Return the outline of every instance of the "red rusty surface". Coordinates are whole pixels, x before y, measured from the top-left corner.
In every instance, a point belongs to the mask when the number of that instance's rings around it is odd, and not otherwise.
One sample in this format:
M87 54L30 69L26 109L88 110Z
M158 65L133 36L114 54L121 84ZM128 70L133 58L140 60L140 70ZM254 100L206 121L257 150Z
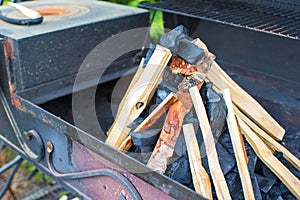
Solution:
M11 59L16 59L15 55L14 54L12 44L12 40L10 39L8 39L4 41L3 40L4 52L5 57L9 57Z
M83 146L73 141L73 151L71 157L72 159L72 163L76 166L77 170L83 171L97 169L113 169L118 171L124 175L135 187L143 199L147 200L160 199L169 200L174 199L167 195L168 191L167 187L165 185L165 193L157 189L151 185L147 183L141 179L109 162L98 155L92 152ZM112 178L103 176L97 176L99 177L88 178L77 180L72 183L88 196L93 199L117 199L121 195L125 196L128 199L132 199L130 194L119 182Z

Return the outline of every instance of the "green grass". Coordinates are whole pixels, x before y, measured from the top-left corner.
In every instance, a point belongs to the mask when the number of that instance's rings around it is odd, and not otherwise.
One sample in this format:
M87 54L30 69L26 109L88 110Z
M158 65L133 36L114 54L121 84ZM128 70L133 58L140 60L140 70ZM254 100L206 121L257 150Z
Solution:
M36 169L33 165L31 165L28 161L24 160L21 164L21 168L25 173L29 174ZM52 180L49 176L45 175L44 176L44 180L43 177L43 173L40 171L39 171L33 176L35 177L37 181L42 182L45 180L47 183L51 183L52 181Z

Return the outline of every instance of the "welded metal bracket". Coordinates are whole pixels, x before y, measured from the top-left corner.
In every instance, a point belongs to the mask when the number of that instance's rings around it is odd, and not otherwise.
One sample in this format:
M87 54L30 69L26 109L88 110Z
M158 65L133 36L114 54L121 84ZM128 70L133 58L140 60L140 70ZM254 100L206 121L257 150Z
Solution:
M58 178L65 179L78 179L94 177L99 176L108 176L114 179L120 183L124 188L126 188L134 200L142 200L141 196L140 195L135 187L125 176L118 172L114 170L110 169L98 169L85 171L81 172L65 173L61 173L56 170L53 164L52 159L52 155L54 150L54 146L51 142L47 142L47 159L48 167L51 173ZM119 199L124 199L123 195L119 196Z
M44 146L40 135L34 130L32 130L26 131L22 134L16 121L12 111L7 101L3 91L1 87L0 88L0 100L4 108L6 114L13 130L18 141L23 151L32 159L36 161L40 161L43 158L44 154ZM34 152L28 145L28 143L31 143L31 146L37 148L35 147L40 147ZM28 141L24 140L27 139Z

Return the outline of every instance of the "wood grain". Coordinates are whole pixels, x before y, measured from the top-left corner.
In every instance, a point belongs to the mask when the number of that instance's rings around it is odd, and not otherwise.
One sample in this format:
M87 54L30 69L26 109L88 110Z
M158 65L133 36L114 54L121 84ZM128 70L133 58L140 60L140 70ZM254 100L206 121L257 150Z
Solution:
M174 93L170 93L151 113L133 132L140 132L146 130L152 126L165 112L173 103L177 101L177 97ZM132 139L130 135L122 142L122 143L119 148L120 151L127 152L132 145Z
M251 147L252 147L256 154L260 159L285 185L297 199L300 199L300 183L299 179L290 172L273 154L269 149L267 146L259 136L254 133L251 129L241 118L237 117L242 131Z
M222 92L227 108L227 115L226 119L231 139L236 160L239 173L242 185L245 200L250 200L255 199L250 176L245 156L244 151L242 140L241 141L239 129L236 118L234 112L232 103L230 95L229 89L226 89L222 91Z
M275 149L275 151L280 152L282 153L284 158L289 162L299 171L300 171L300 160L295 156L288 150L282 145L275 140L264 131L260 128L245 115L235 106L234 105L234 110L237 115L238 116L260 137L265 141L267 145L268 145L273 149Z
M116 148L120 148L119 147L129 134L130 130L127 126L135 120L141 113L144 109L151 98L151 94L153 94L162 79L162 73L166 66L172 55L170 51L163 47L157 45L155 50L139 79L130 90L118 117L117 116L116 121L113 125L106 141L106 144L110 145Z
M197 193L198 193L209 199L212 199L212 191L210 178L208 174L202 165L202 163L200 151L196 137L196 134L194 129L193 124L187 124L183 125L183 131L186 144L187 148L190 166L193 182L194 187Z
M213 82L215 86L221 90L224 89L229 88L232 95L232 99L235 105L236 105L250 118L271 136L278 140L282 140L284 136L285 131L265 109L250 95L244 90L227 75L216 62L213 62L212 66L210 70L207 74L207 79L212 82Z
M222 172L218 158L217 151L216 151L214 139L209 122L204 105L203 106L203 101L199 93L199 91L197 87L193 87L189 90L191 96L200 125L204 141L210 172L213 182L217 195L218 199L222 199L226 200L231 199L231 198L226 181Z

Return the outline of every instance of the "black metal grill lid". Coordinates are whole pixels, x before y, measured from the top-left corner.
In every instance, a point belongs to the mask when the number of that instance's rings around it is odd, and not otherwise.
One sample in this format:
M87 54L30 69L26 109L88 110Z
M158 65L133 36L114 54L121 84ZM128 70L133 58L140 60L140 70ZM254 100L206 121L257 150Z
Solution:
M300 40L300 1L294 0L245 0L241 1L225 0L184 0L180 1L172 0L166 0L156 3L142 3L140 7L149 9L160 10L164 12L172 13L215 22L243 28L255 30L277 35L293 39Z

